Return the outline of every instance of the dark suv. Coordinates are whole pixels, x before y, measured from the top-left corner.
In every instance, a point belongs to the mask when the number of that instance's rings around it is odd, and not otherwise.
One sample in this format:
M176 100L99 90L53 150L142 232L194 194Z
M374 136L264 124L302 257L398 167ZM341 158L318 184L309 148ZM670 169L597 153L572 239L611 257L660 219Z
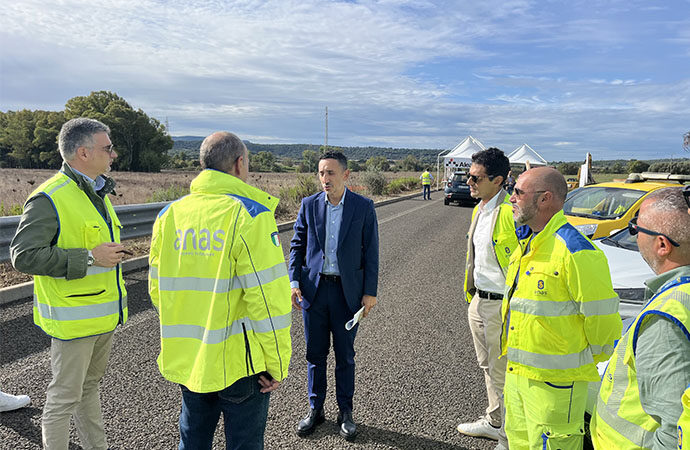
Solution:
M444 190L444 204L448 205L452 202L458 202L458 204L462 204L463 202L475 204L479 200L470 196L470 189L467 183L467 173L459 171L453 174L448 181Z

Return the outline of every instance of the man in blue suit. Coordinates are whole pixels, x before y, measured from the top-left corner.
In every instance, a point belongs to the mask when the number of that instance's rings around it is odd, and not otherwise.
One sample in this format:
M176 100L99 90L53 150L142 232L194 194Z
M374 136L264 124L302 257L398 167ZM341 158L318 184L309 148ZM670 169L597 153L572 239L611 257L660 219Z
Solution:
M379 261L378 252L378 226L373 201L347 190L345 183L349 176L346 157L341 152L328 152L321 156L318 167L320 181L324 191L306 198L302 202L295 225L291 245L288 271L291 282L293 306L303 312L308 368L308 385L310 412L298 423L297 435L306 436L325 420L323 407L326 394L326 379L327 359L332 334L336 364L335 371L337 404L339 408L338 421L341 436L350 441L358 433L352 415L355 373L354 342L358 326L346 331L345 324L363 306L365 318L376 303Z

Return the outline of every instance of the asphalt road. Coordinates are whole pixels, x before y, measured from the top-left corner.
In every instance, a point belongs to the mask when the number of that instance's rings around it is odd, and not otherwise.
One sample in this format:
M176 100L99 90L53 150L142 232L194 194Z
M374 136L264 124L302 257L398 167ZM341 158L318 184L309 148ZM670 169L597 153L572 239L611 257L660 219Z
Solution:
M483 378L477 366L466 317L467 306L461 299L465 252L465 238L470 222L470 207L443 206L440 193L436 193L434 200L411 199L377 208L381 247L378 305L360 327L356 342L357 380L353 414L361 432L354 443L346 443L337 433L334 382L331 368L326 406L327 422L308 438L298 438L294 432L295 424L307 411L305 350L301 314L293 313L293 353L289 377L272 396L265 441L268 449L398 448L403 449L492 449L496 442L459 435L455 429L457 422L473 420L483 414L486 400ZM156 364L159 342L158 323L147 296L146 270L126 274L129 295L130 321L115 332L113 353L101 389L107 436L112 449L175 449L178 442L177 422L180 406L179 388L160 377ZM40 418L50 373L49 360L49 340L32 322L30 298L0 306L0 387L7 392L29 394L33 400L31 406L15 412L0 413L0 449L40 449ZM225 448L220 426L216 432L215 448ZM292 231L280 234L286 253ZM73 428L71 449L81 448Z

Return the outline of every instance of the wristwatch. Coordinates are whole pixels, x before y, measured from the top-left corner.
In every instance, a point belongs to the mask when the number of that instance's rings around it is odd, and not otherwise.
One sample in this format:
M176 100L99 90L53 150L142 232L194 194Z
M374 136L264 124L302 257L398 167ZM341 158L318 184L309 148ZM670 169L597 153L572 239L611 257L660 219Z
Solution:
M94 264L95 260L95 258L94 258L91 250L88 250L87 261L87 266L91 266Z

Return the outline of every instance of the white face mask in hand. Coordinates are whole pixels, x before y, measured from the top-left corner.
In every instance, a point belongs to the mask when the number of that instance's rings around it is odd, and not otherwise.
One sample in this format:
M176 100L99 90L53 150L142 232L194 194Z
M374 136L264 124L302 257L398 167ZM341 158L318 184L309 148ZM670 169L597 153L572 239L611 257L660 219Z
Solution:
M351 320L346 323L345 326L346 330L351 330L359 321L363 313L365 308L363 306L361 309L357 311Z

